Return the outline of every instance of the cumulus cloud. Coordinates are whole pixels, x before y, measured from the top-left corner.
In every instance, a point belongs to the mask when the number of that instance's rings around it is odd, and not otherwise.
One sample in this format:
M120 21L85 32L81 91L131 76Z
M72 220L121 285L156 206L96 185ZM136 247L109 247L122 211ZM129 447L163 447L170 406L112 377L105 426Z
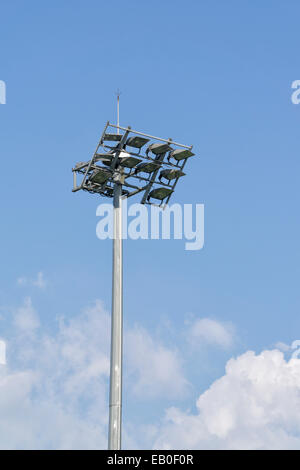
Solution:
M10 348L10 356L5 368L0 368L0 449L90 449L105 448L107 443L107 387L109 371L109 342L108 338L109 318L101 303L97 302L79 315L68 321L60 318L57 332L52 335L43 334L41 328L38 334L32 334L39 326L38 314L33 307L31 299L27 298L22 306L15 312L14 321L16 336L8 341ZM29 338L25 335L30 334Z
M230 323L222 323L213 319L209 318L200 318L196 319L188 325L188 332L187 336L190 343L194 346L210 345L220 347L226 349L230 348L234 344L235 338L235 333L233 325Z
M21 277L17 279L17 284L20 286L32 286L36 287L40 289L45 289L47 285L47 283L44 277L44 276L43 272L38 272L36 279L31 279L27 277Z
M158 431L154 447L165 449L179 448L196 449L300 449L300 359L285 360L283 353L277 350L263 352L256 356L254 352L247 352L236 359L232 359L227 363L225 375L217 381L204 393L197 399L197 414L193 414L171 407L166 413L164 421Z
M99 300L80 314L67 319L62 317L58 319L57 330L51 334L46 334L31 298L27 296L22 305L12 314L14 337L7 338L8 350L8 365L0 368L0 449L105 449L107 445L108 399L110 340L110 317ZM139 395L149 388L148 398L162 396L171 390L172 398L185 392L186 383L177 352L169 349L150 336L145 330L136 327L127 330L125 337L128 348L126 360L134 386L133 392ZM133 448L137 447L134 433L129 434L124 425L124 444Z
M188 383L184 376L182 360L178 352L166 347L158 341L153 339L145 329L137 326L127 332L125 340L125 349L128 360L130 372L133 375L132 380L133 385L132 389L135 395L153 397L162 396L167 393L170 398L178 398L182 396L186 393L188 387Z
M74 407L66 405L58 394L51 396L47 390L45 395L37 392L42 379L32 371L14 373L0 374L0 408L1 418L0 425L0 449L69 449L76 448L81 449L105 448L106 440L100 420L96 423L96 416L94 420L74 411Z
M110 323L110 317L99 300L80 314L67 319L60 318L55 332L46 334L29 296L13 315L14 337L7 338L8 356L6 365L0 366L0 449L106 449L107 441ZM160 423L145 423L140 427L124 423L124 445L131 448L148 447L171 449L300 449L300 359L294 358L287 361L280 350L270 350L257 355L253 352L248 352L227 362L226 373L198 398L195 412L181 410L173 406L166 410L164 418ZM165 345L138 325L125 332L125 350L130 391L141 399L149 400L167 395L172 401L183 395L189 386L184 374L184 364L178 351ZM222 345L230 343L223 334L211 334L211 338L219 338L210 344ZM205 329L202 322L202 330L209 336L208 322Z

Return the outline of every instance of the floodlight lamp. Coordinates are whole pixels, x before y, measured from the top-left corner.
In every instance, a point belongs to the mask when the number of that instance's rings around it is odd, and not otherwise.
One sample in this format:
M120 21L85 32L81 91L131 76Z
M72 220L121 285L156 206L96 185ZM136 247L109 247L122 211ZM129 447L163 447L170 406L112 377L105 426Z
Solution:
M110 158L114 155L114 151L113 150L109 150L111 151L100 153L96 153L95 156L95 161L98 161L104 159Z
M121 160L120 165L123 167L130 168L130 169L135 167L142 161L141 159L129 156L130 157L123 157Z
M135 171L135 175L139 173L139 172L143 172L151 174L153 172L160 166L160 164L155 162L146 162L138 164Z
M147 149L145 153L146 153L147 157L150 151L156 155L160 155L172 150L168 143L155 143L153 144L151 144Z
M99 168L99 171L98 169L93 172L89 179L89 181L93 183L102 184L106 182L111 176L111 172L104 168Z
M108 166L110 166L112 159L114 155L114 153L110 152L106 153L100 153L102 154L97 153L94 160L95 162L99 162L99 161L104 164Z
M164 199L170 195L173 191L174 190L170 189L164 187L160 187L155 189L150 192L147 198L147 203L152 198L163 201Z
M130 153L123 151L121 151L118 156L118 160L117 165L122 165L120 166L131 168L135 166L139 163L141 162L141 160L137 158L133 157L131 157Z
M178 161L188 158L195 155L194 153L187 149L175 149L177 150L172 150L169 154L167 159L168 159L169 162L171 158L173 158Z
M104 134L103 140L106 141L118 142L122 140L123 135L114 133L108 133Z
M107 155L107 156L99 158L97 156L96 161L102 161L100 162L107 166L110 166L113 158L113 155Z
M128 146L140 149L147 143L149 142L149 139L137 136L133 136L135 137L129 137L126 142L126 146Z
M126 167L131 168L138 164L142 160L138 159L134 159L129 153L123 151L121 152L120 152L118 156L117 165L121 164L122 166ZM100 161L107 166L110 166L115 156L116 152L110 152L106 154L97 154L96 157L96 161ZM127 164L125 163L128 162Z
M161 179L164 178L170 181L174 179L176 179L180 177L185 176L185 173L178 169L167 169L161 171L159 176L159 180L161 183Z

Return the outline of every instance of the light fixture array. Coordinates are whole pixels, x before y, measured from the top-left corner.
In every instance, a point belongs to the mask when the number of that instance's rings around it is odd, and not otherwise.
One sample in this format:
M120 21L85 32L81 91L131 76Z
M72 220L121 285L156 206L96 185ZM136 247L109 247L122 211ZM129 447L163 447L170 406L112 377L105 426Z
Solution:
M142 193L141 204L154 204L153 200L158 201L160 206L167 205L174 191L179 178L185 176L183 170L188 159L193 156L192 147L179 144L170 139L162 139L132 130L130 126L126 128L114 125L107 122L95 152L90 161L78 163L73 169L74 181L73 192L82 190L108 197L113 197L113 189L116 182L122 185L122 197L129 197ZM81 180L79 185L76 181Z

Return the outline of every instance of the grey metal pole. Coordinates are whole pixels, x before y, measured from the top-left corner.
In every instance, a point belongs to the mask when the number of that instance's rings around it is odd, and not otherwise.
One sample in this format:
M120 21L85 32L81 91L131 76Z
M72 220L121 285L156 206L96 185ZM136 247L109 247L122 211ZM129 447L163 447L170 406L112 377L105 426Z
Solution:
M113 251L113 275L112 298L111 342L110 384L109 417L109 427L108 450L121 450L121 428L122 406L122 360L123 326L123 297L122 286L123 282L122 237L122 186L120 182L115 182L114 189L114 228Z

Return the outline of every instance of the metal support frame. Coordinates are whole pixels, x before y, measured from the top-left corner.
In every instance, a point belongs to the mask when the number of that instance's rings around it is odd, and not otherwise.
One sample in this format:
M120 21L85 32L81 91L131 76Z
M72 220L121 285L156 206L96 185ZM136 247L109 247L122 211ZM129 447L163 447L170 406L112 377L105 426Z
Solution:
M156 140L172 144L176 146L177 146L188 149L192 149L194 147L192 146L188 146L175 142L171 139L165 139L157 137L134 130L129 127L125 128L118 125L110 124L109 122L109 126L120 130L126 131L128 130L133 133L137 135L140 135L146 137L150 139Z

